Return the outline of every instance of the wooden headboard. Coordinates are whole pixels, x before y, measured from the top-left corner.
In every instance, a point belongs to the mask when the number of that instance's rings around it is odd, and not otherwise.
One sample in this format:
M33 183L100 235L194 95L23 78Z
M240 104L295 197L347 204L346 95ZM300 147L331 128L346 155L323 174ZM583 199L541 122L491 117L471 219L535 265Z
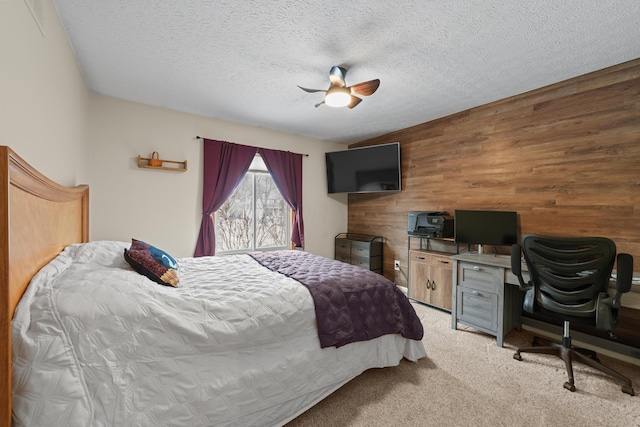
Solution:
M12 374L11 351L11 321L16 307L26 288L34 274L64 249L68 244L88 241L89 235L88 215L89 209L89 186L81 185L71 188L64 187L50 180L33 168L8 147L0 145L0 196L2 203L0 214L1 239L0 248L0 426L11 426L11 380Z

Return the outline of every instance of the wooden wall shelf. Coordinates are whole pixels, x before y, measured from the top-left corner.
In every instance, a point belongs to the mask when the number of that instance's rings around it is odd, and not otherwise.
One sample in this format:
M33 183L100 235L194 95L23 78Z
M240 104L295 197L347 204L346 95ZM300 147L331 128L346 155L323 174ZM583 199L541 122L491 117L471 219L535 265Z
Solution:
M145 158L138 155L138 168L146 168L162 170L180 171L183 172L187 170L187 160L183 161L163 160L159 160L161 165L159 166L151 166L150 163L151 158ZM173 166L165 166L165 164L169 164Z

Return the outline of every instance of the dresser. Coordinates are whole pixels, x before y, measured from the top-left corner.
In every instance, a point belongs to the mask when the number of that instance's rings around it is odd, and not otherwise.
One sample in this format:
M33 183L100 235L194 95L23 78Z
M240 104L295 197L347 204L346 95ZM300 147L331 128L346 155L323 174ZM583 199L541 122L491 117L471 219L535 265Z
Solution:
M350 233L340 233L335 238L335 259L347 263L361 267L378 273L383 275L383 238L380 236Z

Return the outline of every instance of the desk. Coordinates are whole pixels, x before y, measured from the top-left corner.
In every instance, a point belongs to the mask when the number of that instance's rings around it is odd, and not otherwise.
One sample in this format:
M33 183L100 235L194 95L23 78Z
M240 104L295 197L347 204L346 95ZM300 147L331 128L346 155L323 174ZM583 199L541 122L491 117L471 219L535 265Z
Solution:
M451 256L453 263L451 323L453 330L460 323L473 327L496 337L498 346L502 347L504 338L511 330L523 327L548 337L558 339L562 333L562 328L530 317L521 316L522 306L522 293L519 289L518 280L511 270L511 261L509 256L501 255L473 253L465 253ZM573 330L571 331L574 344L640 365L640 348L620 343L614 340L603 338ZM634 284L632 291L623 298L624 305L636 310L635 302L638 292L638 286ZM522 270L524 280L529 281L527 269L523 259ZM626 299L633 304L624 303Z
M504 336L513 329L521 327L520 313L522 305L522 293L517 285L518 281L511 271L510 257L490 254L472 253L465 253L452 256L453 264L452 297L452 329L457 329L458 322L468 325L490 334L496 336L498 346L502 347ZM526 267L523 263L523 274L528 281Z

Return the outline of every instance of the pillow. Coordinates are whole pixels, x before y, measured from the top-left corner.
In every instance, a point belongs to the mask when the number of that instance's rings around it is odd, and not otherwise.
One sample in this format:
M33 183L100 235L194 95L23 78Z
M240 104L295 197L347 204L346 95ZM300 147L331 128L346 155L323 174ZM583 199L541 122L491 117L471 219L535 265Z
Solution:
M175 259L165 252L145 242L134 239L132 239L132 243L130 248L124 250L124 258L137 272L162 285L169 285L177 288L179 281L178 274L178 265Z

